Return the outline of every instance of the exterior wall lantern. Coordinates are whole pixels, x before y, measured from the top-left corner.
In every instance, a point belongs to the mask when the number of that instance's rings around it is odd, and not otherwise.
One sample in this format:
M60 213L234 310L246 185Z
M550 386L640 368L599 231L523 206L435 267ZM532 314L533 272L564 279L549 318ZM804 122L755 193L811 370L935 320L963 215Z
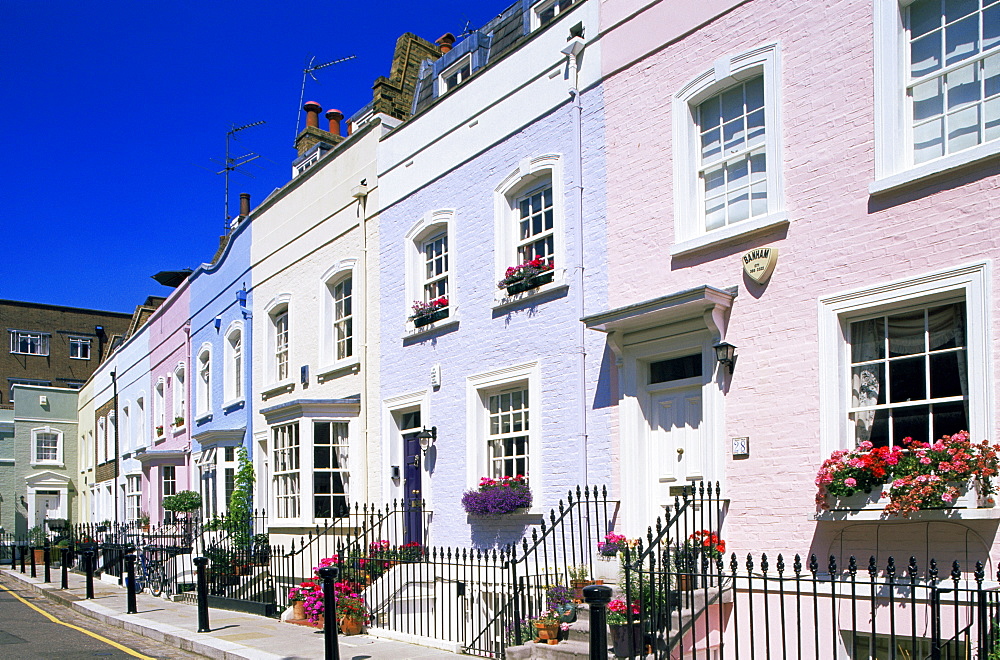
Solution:
M429 429L425 428L420 432L418 433L417 437L421 449L425 455L430 448L435 444L437 437L437 431L436 426L433 426Z
M726 342L721 342L713 346L716 353L716 358L719 364L725 366L730 374L732 374L735 364L737 358L735 346Z

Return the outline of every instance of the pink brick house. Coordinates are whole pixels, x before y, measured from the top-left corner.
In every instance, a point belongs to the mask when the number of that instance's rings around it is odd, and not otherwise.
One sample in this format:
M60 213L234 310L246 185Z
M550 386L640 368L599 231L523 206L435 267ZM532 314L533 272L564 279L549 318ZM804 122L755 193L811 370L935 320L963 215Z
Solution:
M987 574L996 575L998 508L919 512L908 519L885 520L877 511L816 513L814 479L821 462L837 449L852 449L861 441L896 447L906 435L926 441L967 428L975 440L997 440L995 378L1000 308L991 295L998 282L993 260L1000 236L997 196L1000 144L1000 5L974 2L960 10L937 1L853 0L835 3L709 1L692 3L602 0L602 59L606 109L609 308L586 317L587 327L604 333L617 359L616 486L626 504L624 526L634 536L646 529L679 485L693 481L719 481L728 504L723 533L735 552L911 557L985 562ZM760 284L744 273L744 254L767 247L778 257L770 279ZM712 347L721 341L737 346L733 372L718 363Z

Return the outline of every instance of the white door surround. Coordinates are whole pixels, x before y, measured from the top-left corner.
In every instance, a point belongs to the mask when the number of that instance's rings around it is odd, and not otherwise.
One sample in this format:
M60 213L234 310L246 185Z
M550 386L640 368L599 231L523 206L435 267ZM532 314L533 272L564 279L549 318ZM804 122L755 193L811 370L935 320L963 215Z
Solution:
M39 525L47 518L68 518L68 512L67 503L70 478L55 471L42 471L26 477L28 513L28 519L34 525Z

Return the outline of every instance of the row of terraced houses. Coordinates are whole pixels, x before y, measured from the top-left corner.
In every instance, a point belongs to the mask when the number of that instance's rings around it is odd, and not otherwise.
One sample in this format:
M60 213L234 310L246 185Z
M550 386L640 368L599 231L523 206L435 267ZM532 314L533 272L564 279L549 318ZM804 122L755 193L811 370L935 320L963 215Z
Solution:
M185 488L203 493L205 514L224 511L240 447L248 449L257 475L255 498L274 532L293 534L340 515L354 503L422 499L433 513L422 542L485 548L516 541L577 484L605 485L622 506L614 528L630 537L643 534L684 483L718 483L726 506L722 532L733 551L963 558L996 570L999 510L985 506L885 519L876 512L816 512L814 479L824 458L865 441L892 447L907 436L926 441L967 428L976 441L997 436L996 350L1000 329L993 258L1000 244L1000 1L858 0L807 4L781 0L519 0L486 25L460 38L400 37L388 77L375 80L372 102L349 118L310 102L290 181L254 208L247 201L212 261L179 276L174 294L142 316L78 393L77 425L39 465L58 501L47 510L75 521L162 519L161 498ZM498 520L468 516L459 501L482 477L527 475L535 497L531 511ZM509 268L534 259L553 270L522 292L498 286ZM735 345L735 361L718 361L718 344ZM413 303L430 305L433 316L414 317Z

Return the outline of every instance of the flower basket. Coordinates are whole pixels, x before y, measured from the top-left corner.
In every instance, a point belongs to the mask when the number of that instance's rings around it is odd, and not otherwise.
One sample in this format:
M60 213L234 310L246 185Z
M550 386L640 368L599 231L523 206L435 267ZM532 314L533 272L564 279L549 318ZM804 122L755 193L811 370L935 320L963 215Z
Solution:
M532 494L525 477L518 475L514 477L504 477L497 479L485 477L481 479L478 490L468 491L463 495L462 504L465 511L471 515L480 516L496 516L509 514L531 506L532 502Z
M445 308L423 315L413 317L413 323L414 327L419 328L426 326L437 321L445 319L449 316L449 309Z
M553 281L554 277L554 273L551 271L542 274L522 279L505 287L508 295L511 296L536 288Z

